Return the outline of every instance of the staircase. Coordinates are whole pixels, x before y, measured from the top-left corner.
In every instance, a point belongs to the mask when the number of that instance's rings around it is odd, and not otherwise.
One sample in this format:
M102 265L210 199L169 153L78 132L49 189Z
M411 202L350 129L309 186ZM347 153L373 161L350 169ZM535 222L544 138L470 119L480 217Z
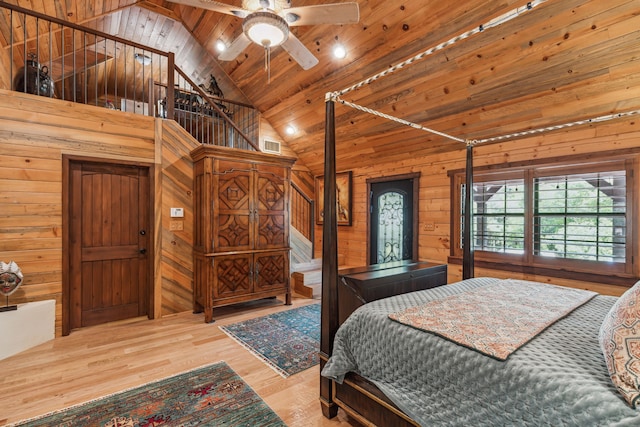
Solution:
M322 274L322 259L316 258L308 262L292 264L292 272L291 277L292 291L306 298L310 298L319 299L321 296Z
M306 298L321 299L322 277L322 258L315 258L310 261L303 263L292 264L291 285L294 292ZM344 265L344 257L338 253L338 265L339 269L348 268L348 266Z
M291 280L292 290L298 294L307 298L319 298L321 285L321 272L322 266L321 259L313 259L313 250L312 243L300 232L295 227L291 226L290 231L291 261Z
M290 227L291 245L291 285L294 292L306 298L320 299L321 295L322 273L322 258L312 258L312 247L311 242L307 239L297 230L293 227ZM343 267L344 261L344 257L338 254L338 265Z
M290 228L290 236L291 258L292 271L294 271L293 266L297 264L303 264L312 261L313 255L313 249L312 244L302 233L292 226Z

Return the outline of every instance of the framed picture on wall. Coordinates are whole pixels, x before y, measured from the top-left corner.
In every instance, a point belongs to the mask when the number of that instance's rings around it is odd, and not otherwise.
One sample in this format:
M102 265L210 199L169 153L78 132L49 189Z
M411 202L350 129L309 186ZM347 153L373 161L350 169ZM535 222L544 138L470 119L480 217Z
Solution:
M352 203L351 197L352 175L351 171L336 173L336 191L337 225L352 225L351 219ZM316 210L315 215L317 224L322 224L324 217L324 176L319 176L315 178Z

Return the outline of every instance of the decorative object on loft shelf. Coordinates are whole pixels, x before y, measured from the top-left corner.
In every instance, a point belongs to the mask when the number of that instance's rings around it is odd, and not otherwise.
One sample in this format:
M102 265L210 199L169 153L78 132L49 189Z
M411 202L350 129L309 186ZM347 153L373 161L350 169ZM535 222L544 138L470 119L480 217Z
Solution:
M351 219L352 201L351 195L352 179L352 171L347 171L336 174L336 193L337 225L352 225ZM322 224L324 216L324 179L322 175L315 178L316 212L316 220L317 224Z
M220 98L224 98L224 95L215 78L212 73L211 75L210 73L210 80L208 85L206 87L203 83L198 86L204 90L204 91L213 96Z
M14 90L21 92L43 96L51 97L55 97L55 88L54 83L49 74L48 66L42 66L37 60L36 54L30 53L24 67L20 68L15 76L13 84Z
M9 296L17 290L23 281L23 275L19 266L13 261L8 262L10 263L0 262L0 293L6 297L6 305L0 308L0 312L17 310L17 305L9 305Z

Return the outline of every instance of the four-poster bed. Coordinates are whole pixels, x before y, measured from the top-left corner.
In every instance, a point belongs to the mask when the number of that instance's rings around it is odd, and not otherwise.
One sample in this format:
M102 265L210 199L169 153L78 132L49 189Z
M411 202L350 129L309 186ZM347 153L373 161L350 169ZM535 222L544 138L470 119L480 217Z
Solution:
M368 303L356 310L357 316L352 316L341 324L345 310L339 299L342 284L338 276L335 184L336 162L335 129L335 102L418 129L437 134L466 145L466 189L473 188L473 145L638 114L634 111L479 140L467 140L455 137L345 101L341 96L398 70L432 53L465 38L511 19L535 7L545 0L530 3L424 52L344 90L326 95L324 218L323 231L323 263L320 359L320 398L323 414L330 418L336 415L339 407L364 424L401 426L410 425L526 425L555 424L559 420L568 425L638 425L640 416L633 402L626 403L609 377L612 362L603 359L600 339L607 336L616 317L616 307L639 292L640 284L627 292L623 298L595 295L545 326L542 331L525 340L526 345L507 360L498 360L437 335L428 333L389 319L413 307L430 304L443 298L458 297L464 298L486 288L505 285L504 281L492 278L474 278L471 227L464 227L463 281L454 284L395 296ZM464 224L471 224L472 191L465 192Z

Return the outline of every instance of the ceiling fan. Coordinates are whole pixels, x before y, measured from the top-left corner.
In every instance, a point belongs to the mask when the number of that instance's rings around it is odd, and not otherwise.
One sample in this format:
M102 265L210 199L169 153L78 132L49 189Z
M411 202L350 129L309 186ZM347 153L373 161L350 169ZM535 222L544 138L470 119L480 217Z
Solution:
M314 25L323 24L350 24L359 22L359 10L358 3L351 2L291 7L291 0L242 0L242 7L238 7L211 0L169 0L172 2L197 7L235 16L243 19L243 33L231 43L229 47L219 55L218 59L222 61L229 61L234 59L252 42L265 48L265 60L267 67L271 48L281 46L305 70L310 69L317 64L318 60L290 30L290 26Z

